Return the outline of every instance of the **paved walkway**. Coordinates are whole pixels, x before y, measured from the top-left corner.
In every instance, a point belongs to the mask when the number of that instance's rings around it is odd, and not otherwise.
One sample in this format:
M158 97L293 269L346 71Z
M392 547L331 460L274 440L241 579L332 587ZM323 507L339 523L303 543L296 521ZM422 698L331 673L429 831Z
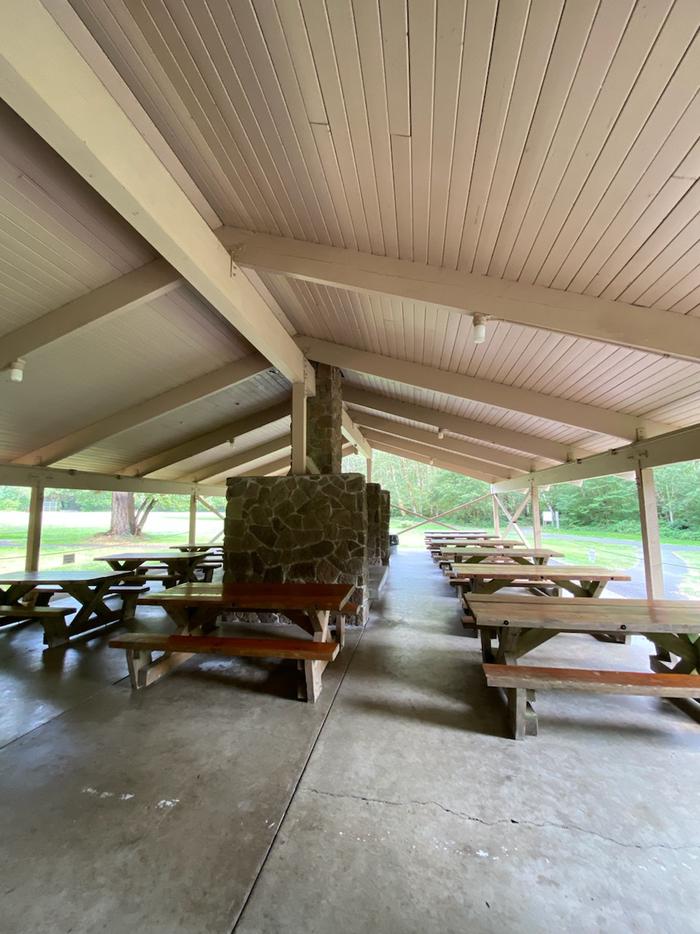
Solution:
M237 929L237 934L321 934L378 932L413 934L588 932L652 934L700 932L700 892L696 884L700 861L700 794L697 780L700 728L667 703L645 698L553 694L539 696L541 736L520 744L505 738L503 707L498 695L485 689L475 640L464 636L451 590L423 551L402 550L395 559L382 606L362 638ZM648 646L604 646L587 637L561 637L536 653L541 663L597 664L603 667L648 667Z
M340 659L327 672L319 705L294 703L286 667L265 661L199 659L135 697L129 691L121 658L97 640L63 654L64 665L45 669L33 626L0 641L0 685L16 736L0 752L0 817L3 829L3 933L108 934L230 934L457 934L573 932L577 934L698 934L700 930L700 791L698 787L700 728L668 703L648 698L542 694L537 701L542 735L519 744L507 739L502 699L484 687L476 641L463 634L455 597L424 551L401 550L394 560L387 588L365 633L352 632ZM558 638L532 656L542 663L645 667L648 647L604 645L583 636ZM24 702L16 708L10 700L19 687ZM159 624L155 610L143 624Z

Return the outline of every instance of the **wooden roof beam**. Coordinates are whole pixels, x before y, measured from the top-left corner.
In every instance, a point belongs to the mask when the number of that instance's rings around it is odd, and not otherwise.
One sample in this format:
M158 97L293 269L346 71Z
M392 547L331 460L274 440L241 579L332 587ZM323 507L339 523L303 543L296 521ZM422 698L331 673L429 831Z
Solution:
M348 412L343 407L342 418L342 435L355 446L362 454L366 458L371 456L371 448L360 429L355 423Z
M131 476L142 476L154 473L207 451L235 438L290 416L290 401L286 400L227 424L208 432L193 436L178 444L121 469L120 474Z
M6 368L10 363L110 314L131 309L158 298L182 284L182 277L162 259L157 259L55 309L3 336L0 345L0 369Z
M201 485L173 480L163 480L126 477L118 474L110 475L91 472L48 467L7 464L0 464L0 485L30 486L39 483L47 488L146 493L179 494L186 495L197 493L203 496L225 496L226 487L212 484Z
M487 473L483 473L466 467L460 463L452 461L448 456L444 457L436 456L428 451L422 451L416 446L412 446L411 442L398 442L389 444L377 439L371 441L373 449L440 468L488 483L494 483L498 479Z
M110 91L96 70L95 58L86 59L70 39L64 21L60 26L41 0L7 0L0 5L0 96L136 229L159 254L290 381L303 381L308 368L300 350L245 275L241 273L194 203L158 155L144 133L142 121L135 121L119 101L120 93ZM72 18L66 9L61 16Z
M575 457L575 451L558 442L504 428L397 399L359 388L345 382L343 386L343 398L350 406L357 406L434 426L465 437L492 444L497 444L542 458L562 462ZM488 459L495 463L508 464L500 459L502 452L496 449L488 449L492 454Z
M231 387L269 368L269 363L260 355L255 353L151 398L110 415L50 443L27 453L14 460L14 464L44 465L56 463L119 433L138 426L174 410Z
M223 243L235 249L237 262L243 266L348 290L426 303L455 310L470 315L478 314L509 322L689 360L700 360L700 320L660 309L648 309L629 304L523 283L350 250L224 227L218 231Z
M289 472L291 465L291 454L288 454L272 462L267 462L254 467L240 469L232 476L268 476L283 475ZM347 444L342 447L342 453L343 457L351 453L355 453L356 449L353 445Z
M225 477L229 472L234 473L237 469L248 465L257 466L257 462L268 460L291 446L291 438L289 433L253 447L234 455L205 466L198 470L182 476L180 479L184 481L200 482L204 480L214 482L212 478L217 478Z
M371 431L374 438L380 433L385 435L386 443L395 443L390 438L407 440L427 445L442 452L441 456L455 455L469 458L475 467L485 472L498 472L505 476L529 472L530 468L527 459L504 452L495 452L502 457L492 457L493 449L448 437L439 438L437 433L419 429L401 422L357 412L357 421L362 427ZM502 460L511 461L504 464Z
M396 382L565 424L591 432L600 433L628 440L660 433L668 427L626 414L529 390L443 370L308 337L300 337L296 341L310 359Z
M399 437L373 430L366 430L366 436L371 444L380 443L402 449L410 450L430 458L460 466L464 470L473 472L471 475L481 478L489 477L489 482L508 479L515 473L505 468L465 456L458 452L450 452L413 438Z
M526 488L532 482L539 487L558 483L582 481L589 478L627 473L638 469L651 468L700 458L700 423L642 441L579 459L574 462L536 471L496 483L495 488L497 493Z

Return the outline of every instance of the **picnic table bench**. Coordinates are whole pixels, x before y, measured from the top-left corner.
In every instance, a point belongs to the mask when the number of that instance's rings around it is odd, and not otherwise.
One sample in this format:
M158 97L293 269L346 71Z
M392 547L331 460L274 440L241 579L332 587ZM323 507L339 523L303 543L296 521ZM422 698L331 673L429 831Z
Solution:
M357 607L348 603L355 586L343 584L299 583L188 583L157 593L148 593L139 600L140 605L163 607L180 630L174 635L127 633L111 641L109 645L126 649L132 688L138 689L151 684L196 653L208 653L232 656L261 656L297 659L302 678L299 683L299 695L312 702L318 698L322 685L322 673L328 662L335 658L343 640L344 613L357 612ZM288 638L256 639L210 635L220 614L227 611L246 613L279 613L310 635L311 639ZM336 614L336 641L330 640L330 614ZM163 652L162 656L155 661L150 657L153 651Z
M481 639L484 668L488 685L507 689L510 720L514 738L537 733L537 720L533 707L535 689L585 690L600 693L646 694L697 701L700 694L700 601L590 599L586 598L524 598L497 595L472 597L470 605ZM618 635L642 634L655 645L656 654L650 657L652 672L602 671L593 669L539 668L518 665L518 660L560 633L581 633L613 639ZM494 651L493 638L499 643Z
M44 631L44 644L50 648L68 644L78 637L121 621L125 614L124 600L120 608L111 608L105 601L110 592L118 593L124 573L69 570L59 569L53 570L5 573L0 575L0 623L13 621L36 620L42 624ZM73 607L55 607L47 605L52 594L62 592L73 598L79 605L77 609ZM69 623L65 620L69 614L74 614ZM127 598L127 616L129 602ZM42 588L46 588L42 596Z
M536 566L502 562L497 564L455 564L450 582L458 590L468 611L473 595L492 594L504 588L515 587L523 588L535 594L546 595L552 590L558 596L558 591L564 589L576 597L598 597L609 581L631 581L630 575L609 569L591 566L557 565Z
M459 549L464 549L485 548L500 551L511 550L520 551L530 547L518 540L507 539L471 539L467 540L459 540L435 542L427 546L434 561L439 561L441 553L445 551L455 551Z
M96 560L103 561L116 571L121 571L123 576L130 581L141 583L151 580L161 581L166 587L172 587L180 583L196 581L196 568L208 557L204 552L174 552L170 550L166 552L131 552L100 556Z

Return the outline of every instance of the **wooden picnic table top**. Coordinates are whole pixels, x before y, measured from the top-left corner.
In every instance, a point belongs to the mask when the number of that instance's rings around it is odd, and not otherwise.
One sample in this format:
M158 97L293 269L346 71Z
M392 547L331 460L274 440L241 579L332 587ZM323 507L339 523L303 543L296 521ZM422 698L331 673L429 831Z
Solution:
M496 557L564 557L563 553L551 549L541 548L523 548L505 551L497 548L483 547L461 547L449 548L440 549L442 554L449 554L462 556L477 557L492 555Z
M183 552L208 551L219 551L223 550L223 545L207 544L181 544L179 545L172 545L168 547L173 550L179 550Z
M609 569L591 566L557 565L525 565L501 563L497 564L453 564L453 570L464 577L495 579L585 580L616 581L631 581L630 575Z
M630 632L700 632L700 601L686 601L598 598L542 597L530 596L521 598L502 595L475 595L470 598L469 605L477 625L488 627L538 628L545 629L597 629L613 631L623 628Z
M28 583L39 584L50 584L61 585L65 583L77 582L84 583L98 582L109 579L120 579L124 576L122 572L108 571L95 571L67 570L59 568L54 570L9 572L0 574L0 585L24 584Z
M489 547L503 549L518 549L530 547L518 540L494 539L485 538L487 539L466 539L444 540L435 540L430 547L430 551L438 551L458 548L481 547Z
M485 537L492 534L487 532L484 530L456 530L452 531L432 532L425 533L425 538L436 538L463 537Z
M185 562L202 556L200 552L190 553L183 553L175 554L171 551L165 552L133 552L119 553L103 556L99 556L94 560L109 562L138 562L145 563L146 561L167 562L180 561Z
M293 583L237 582L229 583L215 582L211 583L189 583L176 586L162 592L146 594L139 600L140 604L167 606L172 605L194 606L219 605L229 608L278 611L291 610L320 610L339 611L348 601L355 588L353 584L310 583Z

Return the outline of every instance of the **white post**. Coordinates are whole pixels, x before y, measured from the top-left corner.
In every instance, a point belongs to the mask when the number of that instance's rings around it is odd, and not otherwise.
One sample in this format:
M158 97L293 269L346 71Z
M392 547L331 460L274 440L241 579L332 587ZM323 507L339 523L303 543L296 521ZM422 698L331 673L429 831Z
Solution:
M42 525L44 498L44 487L42 483L36 483L32 486L30 500L25 560L25 571L38 571L39 563L41 544Z
M366 482L368 483L372 482L372 456L367 456L366 459Z
M191 546L196 543L197 502L198 501L196 492L190 493L189 518L188 542Z
M539 495L539 491L537 486L534 481L530 481L530 501L532 520L534 548L542 548L541 527L541 521Z
M307 397L306 384L302 382L295 382L292 386L291 434L292 438L291 469L292 474L299 475L307 474Z
M500 537L500 514L498 501L495 495L492 494L491 498L494 533Z
M652 468L643 468L638 465L635 471L639 507L647 599L664 599L663 565L659 534L656 492Z

